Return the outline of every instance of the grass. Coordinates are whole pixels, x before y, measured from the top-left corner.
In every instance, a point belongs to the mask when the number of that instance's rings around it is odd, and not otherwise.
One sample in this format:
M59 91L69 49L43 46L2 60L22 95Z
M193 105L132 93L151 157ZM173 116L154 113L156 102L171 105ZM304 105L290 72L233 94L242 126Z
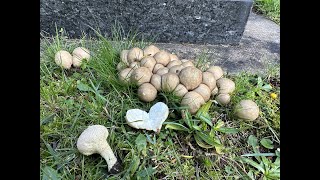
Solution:
M40 68L40 107L41 129L40 156L41 176L43 180L49 176L53 179L84 179L88 180L109 179L246 179L262 177L262 173L250 165L238 160L241 155L255 152L247 142L249 136L253 135L259 139L268 138L274 143L274 149L260 148L261 153L269 152L274 153L275 149L280 147L280 78L278 69L272 68L265 76L243 73L236 76L226 76L236 82L236 89L232 96L231 103L224 107L214 104L208 109L214 125L219 120L223 121L226 127L233 127L240 131L235 134L218 133L217 136L225 148L224 153L218 153L213 149L207 149L199 147L193 138L187 138L188 132L166 129L164 125L159 134L149 131L134 129L127 125L124 118L127 109L138 108L148 111L155 102L160 101L167 103L170 110L169 118L165 122L180 122L182 118L179 109L179 99L168 93L159 93L154 103L142 103L137 96L137 87L131 84L127 85L118 81L116 67L119 61L119 54L121 50L137 46L141 48L145 47L149 43L135 40L135 36L128 36L125 40L118 35L110 39L102 37L92 42L88 36L79 41L69 41L65 32L61 30L56 37L48 38L42 38ZM79 153L76 147L77 138L86 127L95 124L105 125L109 131L108 141L115 154L122 163L124 169L118 174L112 175L107 172L107 166L105 160L99 155L85 156ZM64 70L54 64L54 53L63 48L70 52L79 45L86 47L92 51L92 60L78 69ZM242 99L252 99L258 104L261 110L260 116L256 121L250 122L240 120L234 117L232 107ZM279 97L275 99L270 98L271 91L277 93ZM198 58L204 62L205 55ZM272 90L268 88L267 84L272 85Z
M254 2L254 6L253 8L257 13L262 14L278 24L280 24L280 0L255 0Z

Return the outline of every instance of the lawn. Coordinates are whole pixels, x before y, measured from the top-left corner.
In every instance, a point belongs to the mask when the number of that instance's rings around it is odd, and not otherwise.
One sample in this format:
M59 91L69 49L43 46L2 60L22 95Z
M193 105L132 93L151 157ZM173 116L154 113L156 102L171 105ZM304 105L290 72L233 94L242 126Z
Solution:
M278 24L280 24L280 0L255 0L254 3L253 10L256 12L265 16Z
M119 179L262 179L279 179L280 164L280 137L280 82L279 67L274 67L263 75L251 74L244 72L234 76L224 75L236 82L236 88L231 97L231 102L226 106L221 106L211 101L203 111L207 113L210 122L203 121L197 116L191 116L179 106L180 99L167 93L159 93L155 102L147 103L142 102L138 99L136 86L123 84L118 79L116 67L120 60L119 55L121 50L136 47L143 48L150 43L136 40L132 37L123 38L118 33L114 33L114 37L107 39L102 36L96 40L85 37L76 41L68 39L65 33L62 29L54 38L43 37L41 41L40 78L40 118L41 136L40 147L41 157L40 162L42 179L74 179L78 180ZM89 126L95 124L104 125L110 131L107 140L123 167L122 171L117 174L108 174L106 161L99 155L84 156L77 150L76 143L81 132ZM127 110L137 108L148 111L152 105L159 101L167 103L170 111L168 119L158 134L151 131L139 130L132 128L126 124L125 115ZM64 70L55 64L54 56L57 51L63 49L70 52L79 45L88 48L92 53L92 59L78 68ZM241 99L250 99L256 102L260 109L259 118L251 122L238 119L234 116L233 108ZM271 92L277 94L276 98L270 97ZM203 132L211 132L208 134L200 134Z

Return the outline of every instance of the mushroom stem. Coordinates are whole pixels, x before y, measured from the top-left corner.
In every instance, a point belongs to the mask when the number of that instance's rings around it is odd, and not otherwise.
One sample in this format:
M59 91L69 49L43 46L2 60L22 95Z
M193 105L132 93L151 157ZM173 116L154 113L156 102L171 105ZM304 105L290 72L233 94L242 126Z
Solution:
M108 143L105 143L101 149L100 151L99 149L99 154L106 160L108 167L108 171L110 171L114 166L117 162L117 159Z

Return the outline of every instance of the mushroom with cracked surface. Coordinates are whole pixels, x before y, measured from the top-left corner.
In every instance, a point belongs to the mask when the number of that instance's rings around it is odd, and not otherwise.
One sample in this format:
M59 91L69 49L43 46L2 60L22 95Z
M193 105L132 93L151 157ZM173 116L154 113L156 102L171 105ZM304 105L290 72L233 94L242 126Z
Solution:
M90 57L90 51L87 49L83 47L78 47L74 49L72 53L73 57L72 58L72 63L74 67L80 67L82 63L83 60L85 60L89 61Z
M111 148L106 140L109 134L107 128L101 125L94 125L90 126L82 132L77 141L77 148L79 152L87 156L98 153L99 154L106 160L108 167L108 171L111 173L119 173L122 168L119 162L113 152Z
M61 67L65 69L70 69L72 64L72 55L68 52L64 50L62 50L58 51L55 55L55 63Z

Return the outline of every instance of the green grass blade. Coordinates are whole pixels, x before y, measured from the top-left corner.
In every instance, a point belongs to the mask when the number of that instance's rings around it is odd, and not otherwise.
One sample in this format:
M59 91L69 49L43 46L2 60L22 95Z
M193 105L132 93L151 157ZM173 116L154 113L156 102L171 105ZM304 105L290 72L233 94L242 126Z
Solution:
M189 132L189 129L182 125L178 123L170 122L167 122L163 124L166 124L165 129L172 129L181 131L185 131Z

